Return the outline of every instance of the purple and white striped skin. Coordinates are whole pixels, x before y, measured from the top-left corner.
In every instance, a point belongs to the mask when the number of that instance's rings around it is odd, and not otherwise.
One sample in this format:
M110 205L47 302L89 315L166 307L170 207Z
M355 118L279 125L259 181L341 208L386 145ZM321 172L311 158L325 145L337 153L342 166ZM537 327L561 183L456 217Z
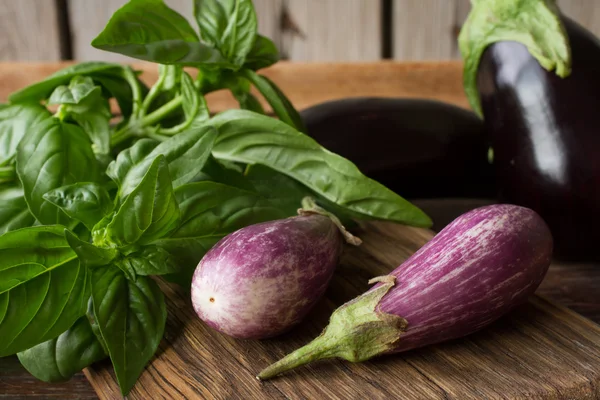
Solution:
M530 209L511 205L494 205L470 211L455 220L441 231L429 242L390 274L396 277L396 285L380 300L376 311L401 316L409 323L393 351L398 352L467 335L480 329L494 321L533 294L544 278L551 261L553 242L549 229L539 215Z
M396 353L468 335L493 322L532 295L543 280L551 261L553 242L549 228L539 215L530 209L513 205L493 205L475 209L460 216L438 233L434 238L387 276L376 278L379 283L362 295L339 307L332 315L329 325L318 338L267 368L258 375L258 379L267 379L285 371L318 359L338 357L354 362L363 361L381 354Z
M325 292L340 258L344 239L338 227L329 217L317 214L309 214L248 226L225 237L204 256L194 273L191 293L194 308L199 317L211 327L232 337L259 339L272 337L285 332L301 321Z

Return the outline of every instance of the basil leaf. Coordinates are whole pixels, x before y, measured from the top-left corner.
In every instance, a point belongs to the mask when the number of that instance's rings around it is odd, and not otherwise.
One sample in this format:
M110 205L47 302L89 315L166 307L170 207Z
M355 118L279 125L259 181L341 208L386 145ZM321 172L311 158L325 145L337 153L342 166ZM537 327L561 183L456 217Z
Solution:
M94 310L93 298L94 297L90 296L86 313L86 316L89 323L92 331L97 340L100 344L105 354L108 355L108 348L104 339L102 336Z
M80 239L74 234L68 230L65 230L65 237L69 245L77 255L81 263L86 267L91 268L108 265L119 255L118 249L110 248L102 248L94 246L93 244Z
M69 86L63 85L56 87L50 96L47 104L77 104L89 95L96 87L92 79L88 77L76 76L70 81Z
M141 180L147 169L155 157L149 157L150 153L162 142L152 139L144 138L137 141L130 147L120 152L115 160L110 163L107 168L106 173L121 189L127 178L127 176L136 165L143 163L145 165L138 167L139 171L135 174L137 179L128 186L123 197L130 193Z
M131 116L134 102L132 88L125 76L124 67L120 65L121 69L113 69L95 73L90 75L96 83L102 86L103 90L103 96L108 98L112 97L116 99L123 117L127 119ZM136 80L139 87L141 88L142 96L145 97L149 90L146 84L138 78Z
M254 190L262 196L269 200L269 202L284 212L288 217L297 214L297 211L301 206L302 199L307 196L315 197L315 193L297 181L285 175L263 165L257 164L248 167L245 177L253 186Z
M173 193L172 183L167 164L163 155L158 155L150 166L137 187L126 197L118 211L105 229L105 239L119 247L123 247L134 243L145 244L162 237L175 227L178 221L179 209Z
M286 217L284 213L265 198L257 193L215 182L206 181L204 182L190 183L179 188L174 192L181 211L181 221L178 227L169 237L215 236L221 236L248 225L261 221L265 221Z
M175 193L181 212L181 221L177 229L168 236L154 243L163 248L176 258L182 270L181 275L174 280L184 285L191 282L191 277L196 266L205 253L224 236L238 229L253 224L286 217L287 215L262 196L254 192L214 182L207 181L187 184L176 189Z
M162 88L163 91L171 91L179 89L181 82L181 76L183 72L183 68L178 65L164 65L160 64L158 68L159 70L159 80L163 79Z
M280 56L277 48L273 42L270 39L259 34L257 35L253 47L247 56L243 67L254 71L271 66L279 61Z
M119 185L119 196L124 199L140 183L149 166L158 155L163 155L169 167L169 171L174 188L191 181L200 173L210 154L214 140L217 134L216 130L211 126L193 126L156 146L156 141L144 139L139 141L130 148L120 153L115 161L109 165L106 173Z
M305 186L290 177L260 164L256 164L246 169L245 177L253 186L255 191L266 198L275 206L283 211L286 215L291 216L296 215L299 208L304 197L309 196L315 198L322 207L337 216L346 228L350 228L356 226L354 219L360 219L361 215L353 213L348 210L343 208L315 193Z
M220 54L218 50L200 42L196 33L185 18L170 8L161 0L131 0L114 13L104 30L92 41L92 47L121 54L143 60L164 64L176 64L194 66L206 64L212 64L224 67L232 66L227 59Z
M224 56L234 64L240 66L244 63L246 56L251 50L255 41L258 26L256 14L251 0L194 0L194 14L200 29L200 35L204 41L218 48Z
M300 133L281 121L244 110L228 110L213 118L212 122L219 132L213 148L213 154L216 158L252 164L262 164L293 178L324 198L363 217L387 220L411 225L427 227L431 225L430 219L419 209L398 195L377 182L363 175L354 164L342 157L328 151L307 135Z
M83 131L78 126L60 121L54 118L50 118L32 127L29 132L20 143L17 152L17 173L23 185L25 198L32 214L43 224L62 224L66 226L72 225L70 218L58 207L44 199L43 195L56 188L78 182L94 182L99 180L100 172L92 151L89 140Z
M81 266L78 259L65 240L62 226L37 226L10 232L0 236L0 338L0 357L20 352L57 336L72 326L75 321L85 313L85 307L89 294L87 269Z
M245 172L243 168L242 169L238 168L238 164L233 163L226 160L217 160L211 155L207 161L201 173L194 182L210 181L224 184L249 191L256 191L253 185L244 174Z
M281 120L299 131L304 132L305 130L304 124L302 119L292 104L282 91L270 80L264 76L258 74L253 71L245 69L241 71L241 75L250 81L259 91L265 98L272 108L275 113L279 118Z
M103 97L101 87L95 86L93 90L83 99L77 104L67 104L63 106L63 112L77 123L89 137L92 142L92 148L95 154L108 155L110 152L110 121L112 117L108 100Z
M113 70L122 70L123 66L119 64L93 61L95 62L84 62L73 65L58 71L45 79L31 85L11 94L9 98L10 103L22 103L28 101L39 101L48 98L53 91L57 86L66 84L74 77L79 75L88 76L102 72L106 73Z
M132 388L145 366L155 353L163 335L166 322L166 307L163 295L158 286L152 279L142 276L138 277L135 282L128 280L120 269L114 266L99 268L92 272L92 291L94 312L100 332L108 350L122 394L126 395Z
M0 235L10 231L34 225L35 219L29 210L25 201L22 188L14 187L9 187L0 189Z
M250 93L251 86L248 80L237 77L234 79L228 79L226 82L226 86L231 92L238 102L240 106L240 108L256 112L261 114L265 114L264 109L261 104L258 100L254 95Z
M140 275L144 276L151 275L162 275L175 273L179 271L178 265L174 257L165 250L154 245L144 247L142 250L130 254L114 263L123 271L131 271L134 276Z
M95 225L103 217L111 212L113 207L112 201L106 189L100 184L93 182L81 182L70 185L64 186L51 190L43 195L43 199L57 206L70 217L81 222L91 231Z
M210 115L204 96L201 96L194 84L193 80L187 72L183 72L181 76L181 91L183 99L182 106L187 120L193 120L194 124L203 122L209 119Z
M66 381L88 366L107 357L100 343L96 338L86 317L85 316L78 319L73 326L56 338L49 340L17 354L19 360L26 370L38 379L47 382L59 382Z
M48 118L52 115L45 108L37 104L22 104L18 105L13 105L5 106L0 108L0 166L5 166L13 163L18 145L27 132L43 120Z
M260 102L252 93L246 92L238 92L234 91L233 94L239 104L241 109L252 111L261 114L265 114L265 110Z

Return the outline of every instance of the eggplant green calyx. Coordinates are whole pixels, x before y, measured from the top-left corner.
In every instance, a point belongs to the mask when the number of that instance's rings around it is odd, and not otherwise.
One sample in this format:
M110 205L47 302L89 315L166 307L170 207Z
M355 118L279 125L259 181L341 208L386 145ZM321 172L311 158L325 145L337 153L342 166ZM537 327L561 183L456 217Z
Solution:
M408 324L404 318L394 315L380 312L375 309L382 298L395 284L395 276L382 276L370 280L369 283L381 282L380 286L339 307L331 316L330 322L321 335L308 344L295 351L268 367L258 374L257 380L266 380L294 368L317 360L338 357L353 362L361 362L394 349L394 345L405 331Z
M346 242L354 246L358 246L363 243L361 239L351 234L344 226L338 217L319 206L318 206L313 198L309 196L303 198L302 203L302 207L297 211L299 215L306 215L317 214L325 216L330 218L340 231Z
M554 0L472 0L472 9L460 33L458 40L460 51L464 61L463 80L465 91L472 108L481 117L482 113L476 82L477 71L481 57L486 47L496 42L505 41L516 41L526 46L532 56L536 58L542 67L549 71L555 70L556 74L562 78L567 77L571 70L571 55L568 37L560 17L560 12Z

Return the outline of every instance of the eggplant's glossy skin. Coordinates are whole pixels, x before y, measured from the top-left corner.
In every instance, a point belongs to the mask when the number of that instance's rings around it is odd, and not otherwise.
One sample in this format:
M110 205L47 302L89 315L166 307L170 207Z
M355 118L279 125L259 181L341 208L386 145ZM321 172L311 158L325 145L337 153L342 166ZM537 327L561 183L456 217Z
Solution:
M600 41L570 20L565 19L572 51L572 74L563 79L542 68L523 45L515 42L499 42L487 48L481 60L478 72L478 87L487 130L494 150L494 161L498 182L500 200L532 208L546 220L554 236L556 257L563 260L576 261L599 260L600 226Z
M191 292L193 307L200 318L212 328L236 338L251 339L264 339L284 333L300 322L322 297L333 275L343 249L343 239L338 228L329 217L313 214L287 218L248 226L228 235L216 244L201 260L194 274Z
M301 114L307 129L307 133L328 149L354 162L364 174L378 181L406 198L473 197L484 198L493 197L495 193L492 169L487 160L487 145L482 121L474 114L464 109L437 101L418 99L384 98L351 98L323 103L303 110Z

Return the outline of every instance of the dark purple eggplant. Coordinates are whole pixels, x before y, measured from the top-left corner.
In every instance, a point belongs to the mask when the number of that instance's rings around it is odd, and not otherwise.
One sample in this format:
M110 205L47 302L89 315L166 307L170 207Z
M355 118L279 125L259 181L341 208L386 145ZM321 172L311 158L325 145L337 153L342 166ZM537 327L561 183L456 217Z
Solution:
M556 15L567 35L570 46L571 70L567 77L559 77L560 71L555 72L542 66L530 48L519 42L506 40L493 43L487 46L481 57L476 76L478 93L487 131L494 151L494 164L497 176L500 201L528 207L538 212L549 225L555 241L555 256L559 259L573 261L600 260L600 252L596 251L600 237L600 124L600 42L589 32L564 16L560 17L555 8ZM569 69L568 62L563 69Z
M472 197L481 198L493 197L495 193L492 169L487 160L487 148L482 121L472 112L455 106L432 100L392 98L366 98L362 97L330 101L306 109L301 112L308 134L328 149L354 162L364 174L408 198Z

